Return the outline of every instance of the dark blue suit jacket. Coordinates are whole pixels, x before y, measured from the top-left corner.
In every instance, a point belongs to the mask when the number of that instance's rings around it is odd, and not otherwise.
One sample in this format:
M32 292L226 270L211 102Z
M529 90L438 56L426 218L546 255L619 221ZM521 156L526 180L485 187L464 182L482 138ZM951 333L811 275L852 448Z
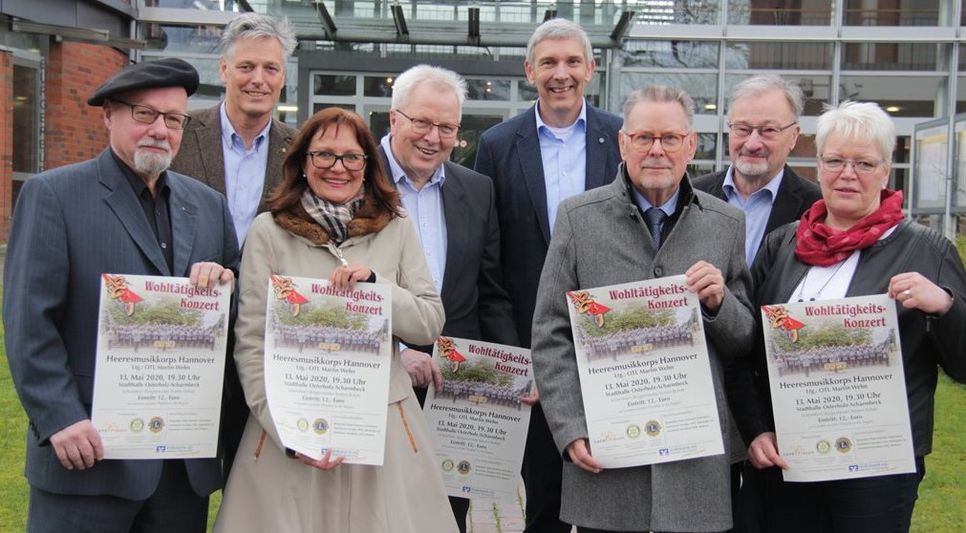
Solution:
M546 189L534 107L527 111L486 131L481 137L475 167L476 171L490 177L494 182L501 233L501 258L506 289L513 303L517 330L524 347L530 347L532 322L539 280L550 239L550 225L546 203ZM586 177L585 191L611 183L616 175L620 158L617 135L622 123L621 118L598 109L587 103Z
M207 260L237 270L238 246L225 198L196 180L168 171L166 180L170 190L169 206L174 244L173 271L168 267L137 197L108 149L97 158L48 171L29 179L23 186L14 215L4 274L3 317L6 334L5 344L13 380L30 423L26 454L26 475L31 486L58 494L111 495L134 500L149 498L159 483L162 460L103 460L90 469L69 471L60 464L48 439L56 432L90 416L93 389L100 281L102 273L173 276L188 276L192 264ZM207 495L222 486L219 463L215 458L184 461L192 487L199 495Z

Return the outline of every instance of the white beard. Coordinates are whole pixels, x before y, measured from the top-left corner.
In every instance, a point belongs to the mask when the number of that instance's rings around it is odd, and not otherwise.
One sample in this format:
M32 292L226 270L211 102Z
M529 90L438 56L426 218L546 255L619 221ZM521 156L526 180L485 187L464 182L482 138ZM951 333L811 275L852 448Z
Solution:
M756 179L767 178L766 174L768 171L768 163L767 161L760 163L749 163L738 159L734 166L743 177L754 180Z
M134 158L134 170L141 174L149 176L158 176L168 168L172 162L172 157L170 153L170 145L165 142L152 144L155 146L162 147L169 150L166 154L161 154L146 150L139 149L135 151ZM144 143L141 146L153 145L150 143Z

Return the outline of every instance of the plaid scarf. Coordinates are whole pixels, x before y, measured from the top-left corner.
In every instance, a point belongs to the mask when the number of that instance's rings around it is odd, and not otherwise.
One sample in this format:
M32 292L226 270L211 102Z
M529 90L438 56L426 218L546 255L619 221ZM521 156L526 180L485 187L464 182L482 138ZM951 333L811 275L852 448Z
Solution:
M362 204L364 200L365 187L361 187L357 195L345 204L335 204L315 195L310 188L306 188L301 198L301 204L309 216L328 232L332 241L337 245L341 245L348 237L348 224L354 217L356 212Z

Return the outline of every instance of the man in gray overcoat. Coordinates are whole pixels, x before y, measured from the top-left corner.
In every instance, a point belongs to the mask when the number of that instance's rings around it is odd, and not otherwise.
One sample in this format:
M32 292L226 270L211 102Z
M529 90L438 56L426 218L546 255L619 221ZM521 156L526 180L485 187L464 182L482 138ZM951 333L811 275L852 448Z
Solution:
M693 102L683 90L654 85L631 93L623 109L624 123L618 139L623 160L613 184L576 196L561 204L541 279L533 327L532 349L537 382L554 440L564 459L561 520L578 525L578 531L722 531L731 528L728 439L723 439L726 449L723 455L632 468L602 469L590 450L565 291L685 274L688 287L700 301L723 436L731 423L722 378L722 361L745 355L754 339L755 323L749 301L750 280L744 257L744 218L739 210L707 194L692 189L685 168L695 153L697 138L692 128Z

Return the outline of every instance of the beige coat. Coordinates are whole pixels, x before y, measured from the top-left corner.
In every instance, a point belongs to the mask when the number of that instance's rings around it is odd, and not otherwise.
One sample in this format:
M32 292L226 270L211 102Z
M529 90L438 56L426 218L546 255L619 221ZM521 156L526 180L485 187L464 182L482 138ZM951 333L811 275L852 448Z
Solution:
M234 356L251 413L235 460L215 526L215 532L325 532L340 533L453 532L456 526L427 436L425 420L413 394L409 376L398 360L398 343L394 341L384 466L342 465L330 471L320 471L286 455L274 428L265 396L263 358L267 281L270 274L326 278L340 262L323 244L329 238L319 226L304 219L304 211L297 210L275 216L268 212L256 217L247 239L240 274L239 314L235 329L237 340ZM350 238L339 247L348 261L365 263L376 275L376 282L392 284L392 320L393 338L416 344L432 344L444 324L443 307L428 272L415 228L409 219L369 213L364 209L350 224Z

